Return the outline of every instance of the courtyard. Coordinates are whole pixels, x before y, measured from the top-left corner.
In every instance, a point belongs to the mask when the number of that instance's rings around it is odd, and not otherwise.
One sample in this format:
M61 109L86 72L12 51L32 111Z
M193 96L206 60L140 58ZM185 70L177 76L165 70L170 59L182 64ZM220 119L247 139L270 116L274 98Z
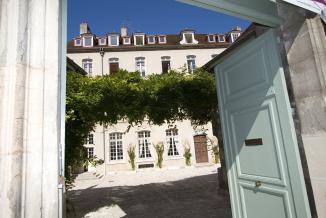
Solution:
M190 167L175 169L146 169L142 170L113 173L102 177L91 173L85 173L78 176L75 182L75 187L67 193L69 201L67 207L74 208L67 214L69 218L80 217L108 217L112 218L123 217L149 218L160 217L192 217L197 218L206 217L231 218L231 214L230 205L227 192L218 188L217 165Z

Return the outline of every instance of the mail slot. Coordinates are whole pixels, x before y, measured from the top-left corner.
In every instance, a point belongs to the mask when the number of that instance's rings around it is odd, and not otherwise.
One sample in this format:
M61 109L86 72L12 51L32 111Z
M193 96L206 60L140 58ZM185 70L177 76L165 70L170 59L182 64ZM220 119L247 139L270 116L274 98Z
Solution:
M262 138L256 138L254 139L246 139L245 141L245 145L248 146L256 146L263 145L263 141Z

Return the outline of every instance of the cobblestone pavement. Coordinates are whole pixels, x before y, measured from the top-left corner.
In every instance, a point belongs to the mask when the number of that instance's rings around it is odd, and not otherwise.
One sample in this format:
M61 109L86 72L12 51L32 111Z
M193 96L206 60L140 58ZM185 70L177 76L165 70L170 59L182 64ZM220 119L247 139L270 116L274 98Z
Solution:
M230 205L227 192L218 188L216 165L210 166L175 169L155 169L132 172L121 172L103 177L99 179L89 173L80 176L76 181L76 185L73 190L68 192L68 201L67 208L74 208L74 212L70 212L67 217L77 217L116 218L120 217L141 218L159 218L163 217L188 218L231 218L231 214Z

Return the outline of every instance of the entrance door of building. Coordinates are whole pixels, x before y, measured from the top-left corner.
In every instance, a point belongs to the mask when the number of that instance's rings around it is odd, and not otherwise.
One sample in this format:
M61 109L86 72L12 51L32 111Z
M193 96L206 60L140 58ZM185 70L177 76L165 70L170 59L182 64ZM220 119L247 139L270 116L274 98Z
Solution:
M277 39L274 30L270 30L257 38L248 41L217 62L215 69L219 102L219 109L221 116L225 146L225 155L228 173L229 187L233 218L288 218L295 217L306 218L311 217L298 148L284 76L277 45Z
M196 163L207 163L208 161L207 141L206 135L197 135L195 136L194 136L195 154L196 159Z

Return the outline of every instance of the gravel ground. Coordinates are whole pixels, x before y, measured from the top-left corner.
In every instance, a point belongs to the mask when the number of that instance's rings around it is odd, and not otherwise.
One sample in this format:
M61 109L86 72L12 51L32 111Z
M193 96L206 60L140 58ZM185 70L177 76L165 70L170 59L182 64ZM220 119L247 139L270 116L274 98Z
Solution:
M67 217L117 218L122 217L149 218L171 217L204 218L214 217L223 218L231 218L230 205L227 192L218 189L217 174L216 170L217 164L212 166L190 167L179 169L151 169L141 170L134 172L120 172L108 175L99 179L90 173L85 173L80 175L75 182L75 186L68 194L69 202L67 208L74 208L74 212L70 212Z

